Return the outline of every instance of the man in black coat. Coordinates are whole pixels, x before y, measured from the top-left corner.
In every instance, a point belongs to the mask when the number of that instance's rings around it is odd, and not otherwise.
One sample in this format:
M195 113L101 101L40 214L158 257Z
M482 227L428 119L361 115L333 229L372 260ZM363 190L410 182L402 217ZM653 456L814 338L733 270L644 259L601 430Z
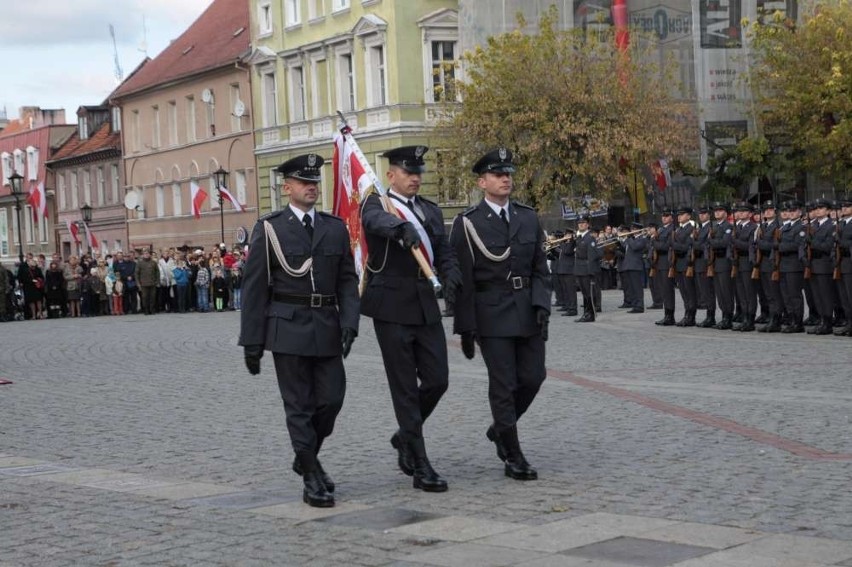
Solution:
M780 332L783 307L780 284L780 271L777 279L773 279L777 259L780 263L777 250L780 237L781 224L776 214L776 207L774 201L766 201L761 204L762 214L762 221L756 236L756 243L760 261L758 268L760 273L760 285L767 300L769 316L766 326L757 330L761 332Z
M416 262L411 249L417 246L442 278L446 302L458 306L454 296L460 280L456 257L447 240L442 213L437 204L418 195L425 166L423 156L428 149L424 146L406 146L387 151L382 155L390 160L387 175L389 187L385 203L377 194L370 195L362 206L362 222L369 251L367 284L361 300L361 313L372 318L382 355L399 430L391 438L391 443L398 453L398 464L403 473L413 477L413 486L428 492L447 491L447 483L431 466L424 447L423 424L435 408L448 386L448 365L445 333L441 321L441 313L433 287Z
M716 308L716 302L713 285L713 270L708 273L709 245L709 238L714 226L710 218L712 209L708 206L698 208L698 234L693 248L695 280L697 295L697 309L706 309L706 318L696 326L703 328L713 328L716 324L715 314Z
M811 284L815 303L820 320L816 327L807 332L811 334L823 335L832 333L832 329L834 309L834 286L832 278L834 267L835 241L835 229L834 222L829 216L830 202L821 198L814 201L815 219L808 232L808 244L810 251Z
M714 292L723 317L714 328L722 330L728 330L732 328L734 311L734 282L732 276L733 254L732 249L733 227L728 220L730 209L726 203L715 202L712 207L715 223L707 240L708 262L712 259L714 275L713 280Z
M840 255L840 265L841 279L837 283L846 319L846 326L835 330L834 334L838 336L852 336L852 206L852 196L847 196L838 200L841 207L837 230L838 238L838 248Z
M536 211L509 199L513 187L511 174L515 171L510 150L499 147L482 156L473 166L479 188L484 192L484 200L456 217L452 232L452 244L459 259L463 282L454 320L454 333L461 335L463 352L469 360L475 353L475 342L479 343L489 376L489 400L494 421L485 434L495 444L498 456L504 463L504 474L516 480L535 480L538 472L525 460L518 437L517 423L533 401L545 377L545 344L550 312L550 277L542 244L543 234Z
M651 267L656 270L654 281L657 286L659 295L662 299L664 310L664 318L654 323L663 326L670 326L675 325L674 315L675 311L675 293L674 278L669 276L669 271L672 266L670 254L674 237L673 211L667 209L661 213L661 226L652 241L652 245L656 258L656 263Z
M592 281L596 272L595 265L601 256L597 253L596 239L589 229L590 219L588 215L580 215L577 220L578 231L575 239L574 256L574 274L579 286L583 300L584 314L574 322L595 322L595 303L592 288Z
M779 255L780 287L783 309L787 316L787 324L781 328L781 333L803 333L804 305L803 295L804 283L804 267L806 228L801 219L801 204L795 201L787 201L782 207L782 221L777 249Z
M570 238L561 244L558 249L558 258L555 264L555 272L562 289L563 307L559 310L563 311L563 316L577 316L577 288L576 279L574 274L575 254L575 250L574 231L568 227L565 232L565 236Z
M240 343L244 348L246 366L251 374L258 375L263 351L268 349L272 354L292 445L297 456L292 469L304 478L303 500L311 506L326 507L334 505L334 483L316 458L324 441L331 433L345 395L345 372L342 360L348 354L358 329L359 317L358 283L347 228L340 218L315 210L323 158L315 154L306 154L287 161L276 169L284 178L283 193L290 199L289 206L260 218L252 231L249 255L244 269Z
M735 260L736 269L735 286L736 296L742 310L743 318L742 323L733 325L733 330L737 331L748 332L756 330L754 325L757 311L757 293L755 282L752 278L752 269L754 265L755 254L754 243L757 226L752 220L753 208L748 202L738 202L734 208L736 220L731 242Z
M631 308L627 313L644 313L644 289L643 285L645 265L645 256L647 252L648 241L644 234L640 233L623 238L620 247L622 257L619 266L620 273L624 290L625 306ZM643 228L640 223L631 223L631 231L639 230Z
M697 306L697 299L694 274L694 253L696 226L692 219L693 209L689 207L682 207L677 210L678 226L675 230L672 245L674 256L675 279L684 305L685 315L676 325L682 327L695 326L695 321Z

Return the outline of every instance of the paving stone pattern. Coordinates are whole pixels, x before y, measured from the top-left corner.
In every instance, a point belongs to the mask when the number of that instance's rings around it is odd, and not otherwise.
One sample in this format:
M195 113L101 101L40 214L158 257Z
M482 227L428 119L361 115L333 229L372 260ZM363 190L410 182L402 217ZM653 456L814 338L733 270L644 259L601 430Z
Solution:
M431 462L451 483L448 493L429 494L411 489L411 479L399 473L389 439L396 427L372 323L366 318L346 365L348 393L335 433L322 450L322 462L338 484L335 509L311 509L302 503L270 356L263 357L260 377L248 376L236 340L240 315L231 313L112 317L0 324L0 376L15 383L0 386L0 565L457 565L596 566L661 565L726 567L852 565L852 435L851 343L848 338L761 334L655 327L659 312L631 315L617 308L620 292L604 292L604 311L595 324L576 324L572 318L553 316L548 347L549 378L518 430L528 458L539 470L539 481L523 483L507 479L484 433L490 421L485 368L479 355L469 362L460 354L457 337L449 336L450 388L424 429Z

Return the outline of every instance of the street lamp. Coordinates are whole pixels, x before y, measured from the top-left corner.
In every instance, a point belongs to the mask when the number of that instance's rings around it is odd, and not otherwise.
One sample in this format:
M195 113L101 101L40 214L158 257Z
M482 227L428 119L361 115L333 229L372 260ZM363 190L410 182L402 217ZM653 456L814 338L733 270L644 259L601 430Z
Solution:
M223 195L220 188L227 188L227 179L229 172L225 170L221 165L213 174L217 185L218 201L220 212L220 242L225 243L224 230L223 199Z
M85 228L88 228L88 224L91 222L92 216L92 207L86 202L80 209L83 224ZM87 239L87 247L89 252L91 252L91 248L88 244L88 236Z
M21 208L20 199L22 195L22 190L23 176L14 171L9 177L11 192L15 200L16 217L17 221L17 227L19 247L19 265L22 266L24 261L23 246L21 220L20 214Z

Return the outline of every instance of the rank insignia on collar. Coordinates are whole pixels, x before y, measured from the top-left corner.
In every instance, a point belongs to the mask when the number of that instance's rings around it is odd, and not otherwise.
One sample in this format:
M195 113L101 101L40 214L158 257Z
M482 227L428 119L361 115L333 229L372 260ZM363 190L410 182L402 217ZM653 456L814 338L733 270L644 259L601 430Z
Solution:
M805 236L805 232L803 231L802 230L799 234L800 237L804 237Z

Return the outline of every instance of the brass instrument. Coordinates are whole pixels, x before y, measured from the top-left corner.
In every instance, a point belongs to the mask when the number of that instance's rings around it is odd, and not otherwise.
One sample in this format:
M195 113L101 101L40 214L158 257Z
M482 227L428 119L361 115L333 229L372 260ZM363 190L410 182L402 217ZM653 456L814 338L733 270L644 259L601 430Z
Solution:
M617 235L608 237L600 240L596 243L598 247L605 247L613 245L617 243L620 239L625 238L637 235L648 236L648 228L644 228L628 232L617 233Z
M562 244L573 240L574 235L571 233L569 233L564 236L560 238L556 238L548 237L546 241L542 244L545 252L549 252L558 247Z

